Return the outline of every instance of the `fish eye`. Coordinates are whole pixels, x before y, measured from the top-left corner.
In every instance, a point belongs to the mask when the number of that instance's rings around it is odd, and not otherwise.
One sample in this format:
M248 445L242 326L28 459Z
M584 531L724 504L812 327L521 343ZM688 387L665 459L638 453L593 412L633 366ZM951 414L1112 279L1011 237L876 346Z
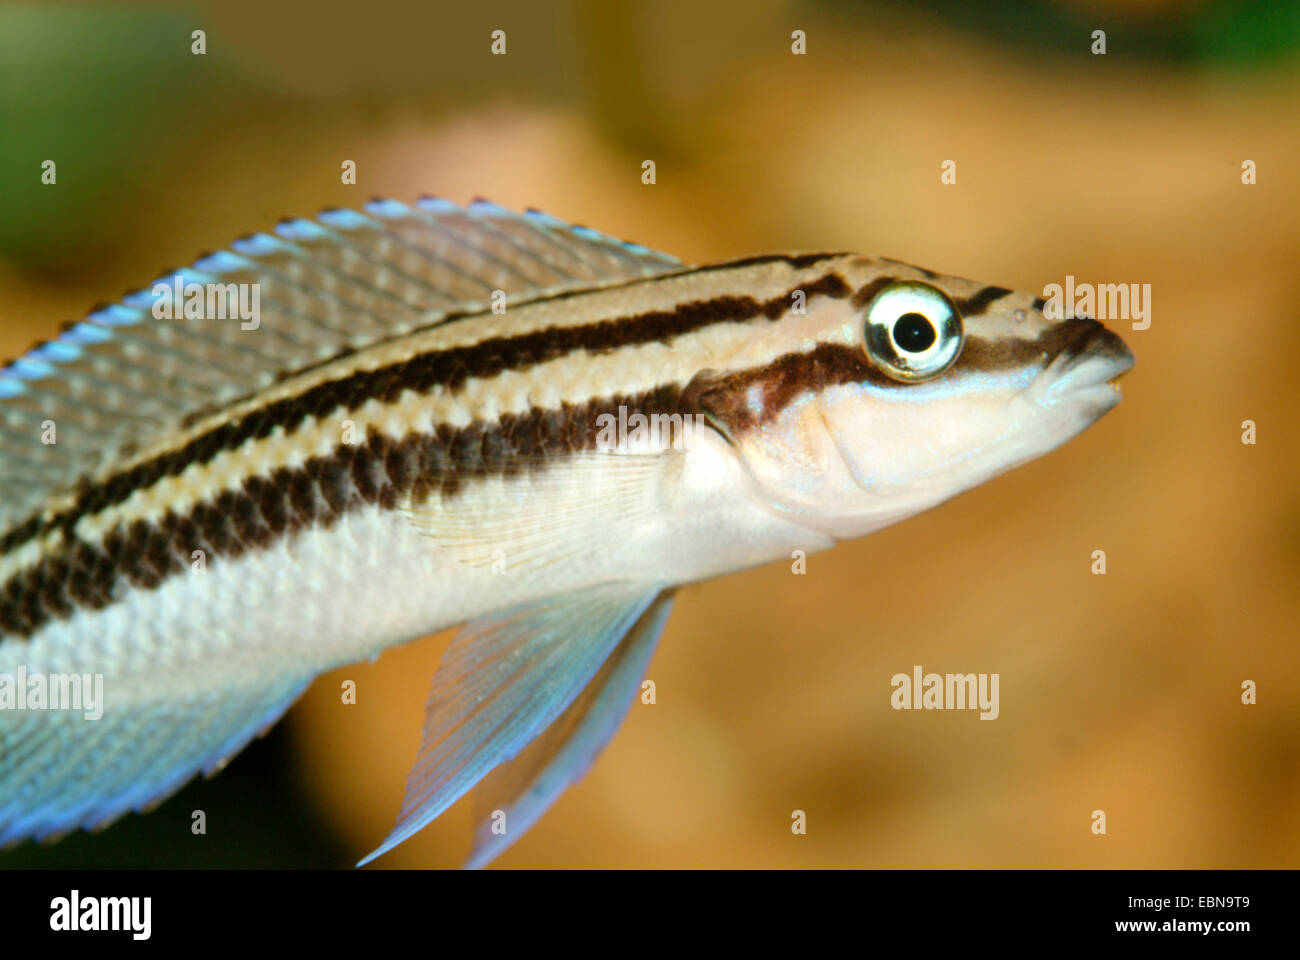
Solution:
M864 327L866 351L873 364L893 379L905 382L917 382L929 379L943 372L957 359L964 342L964 331L960 316L950 298L938 288L916 281L901 281L890 285L877 294L867 307Z

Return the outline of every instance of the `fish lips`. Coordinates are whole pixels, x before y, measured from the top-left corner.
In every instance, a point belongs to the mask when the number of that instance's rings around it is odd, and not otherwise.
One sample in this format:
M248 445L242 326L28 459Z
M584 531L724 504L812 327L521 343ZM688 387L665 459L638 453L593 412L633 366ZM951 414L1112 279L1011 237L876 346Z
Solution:
M1099 414L1114 407L1122 399L1117 380L1135 366L1135 358L1125 341L1094 319L1077 318L1071 322L1075 329L1070 337L1034 381L1029 390L1029 398L1044 406L1082 403L1099 409Z

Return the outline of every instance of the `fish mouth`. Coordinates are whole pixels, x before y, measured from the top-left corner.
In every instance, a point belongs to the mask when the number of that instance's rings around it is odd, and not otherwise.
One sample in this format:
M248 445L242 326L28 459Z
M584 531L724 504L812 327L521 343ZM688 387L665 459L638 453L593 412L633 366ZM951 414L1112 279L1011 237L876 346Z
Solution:
M1073 327L1071 334L1031 387L1033 398L1042 405L1048 406L1065 401L1073 403L1083 401L1107 409L1118 403L1122 396L1118 381L1135 366L1135 357L1122 339L1097 321L1089 318L1076 318L1067 322Z

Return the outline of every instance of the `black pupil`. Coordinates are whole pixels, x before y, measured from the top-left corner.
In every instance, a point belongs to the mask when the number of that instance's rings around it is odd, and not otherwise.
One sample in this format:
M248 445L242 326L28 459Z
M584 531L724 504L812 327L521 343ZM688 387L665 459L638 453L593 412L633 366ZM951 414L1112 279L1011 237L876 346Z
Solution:
M938 335L928 318L918 313L911 312L901 316L896 322L893 331L894 340L900 348L909 353L923 352L933 345Z

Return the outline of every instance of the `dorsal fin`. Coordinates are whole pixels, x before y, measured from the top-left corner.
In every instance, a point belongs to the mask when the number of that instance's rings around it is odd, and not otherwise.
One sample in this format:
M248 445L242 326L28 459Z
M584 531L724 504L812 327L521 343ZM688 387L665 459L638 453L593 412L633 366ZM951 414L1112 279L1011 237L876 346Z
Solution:
M244 397L283 376L340 353L434 324L445 317L488 309L494 291L503 291L507 304L682 270L677 259L532 210L520 215L479 199L464 208L438 198L421 198L414 206L391 200L373 200L361 210L329 209L314 219L286 219L273 232L250 235L116 303L101 308L0 370L0 530L24 519L54 494L97 472L121 450L146 444L190 414ZM240 316L160 319L154 305L180 307L174 292L177 276L182 284L257 284L257 329L243 329Z

